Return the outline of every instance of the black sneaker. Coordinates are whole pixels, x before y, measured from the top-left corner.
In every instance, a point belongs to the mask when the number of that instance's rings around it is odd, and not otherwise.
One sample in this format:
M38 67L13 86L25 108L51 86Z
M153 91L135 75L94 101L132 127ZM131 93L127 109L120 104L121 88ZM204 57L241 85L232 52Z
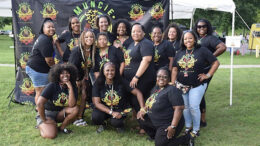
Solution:
M65 134L69 134L72 133L72 130L70 130L66 128L62 129L64 130L60 129L59 130L59 131Z
M116 128L117 132L120 133L124 133L124 128Z
M207 122L205 121L206 122L201 121L200 123L200 127L206 127L207 126Z
M188 146L195 146L195 139L197 136L198 131L196 134L192 132L190 132L190 137Z
M104 125L99 125L98 130L97 128L97 133L99 133L103 132L105 128Z

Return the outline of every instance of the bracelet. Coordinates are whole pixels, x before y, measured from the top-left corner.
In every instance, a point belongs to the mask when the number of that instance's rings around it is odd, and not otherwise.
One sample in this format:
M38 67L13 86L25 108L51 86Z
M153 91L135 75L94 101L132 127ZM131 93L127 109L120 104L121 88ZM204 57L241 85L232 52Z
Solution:
M209 79L211 76L208 72L206 75Z
M172 125L169 126L173 129L176 129L176 126Z
M112 115L113 111L114 110L110 110L109 113L109 115Z
M147 111L143 108L142 108L139 110L145 113L147 113Z
M138 79L141 78L139 76L135 75L134 77Z

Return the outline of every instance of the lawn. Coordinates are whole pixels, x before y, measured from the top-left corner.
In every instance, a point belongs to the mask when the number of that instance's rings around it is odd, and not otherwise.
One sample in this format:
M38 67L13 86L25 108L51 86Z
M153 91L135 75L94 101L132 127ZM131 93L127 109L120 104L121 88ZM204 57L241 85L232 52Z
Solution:
M234 69L233 106L229 106L229 69L219 69L216 73L209 87L206 98L207 104L207 116L208 126L201 129L201 136L196 141L196 145L209 146L260 146L260 137L259 133L260 129L259 123L260 119L260 97L259 93L260 73L260 68L253 68L251 69ZM128 117L127 122L127 128L125 133L121 134L116 133L114 129L110 127L101 134L96 133L96 126L92 125L90 120L91 110L87 110L85 114L85 119L90 124L86 127L76 127L72 125L68 127L74 131L72 135L59 134L55 140L42 139L39 135L39 131L34 129L35 123L35 116L34 107L31 105L22 105L11 103L10 107L7 106L10 99L6 99L6 98L15 85L14 67L0 67L1 76L0 77L0 86L1 90L0 95L0 130L1 132L0 137L1 145L72 145L70 144L78 145L97 146L95 145L110 146L149 146L154 144L146 140L146 136L142 137L136 134L137 130L129 130L137 123L132 121ZM4 47L13 42L6 37L0 36L1 44L0 48L1 54L0 64L5 63L13 63L8 61L13 57L13 52ZM245 56L234 56L234 64L259 64L259 57L257 60L254 55L249 55ZM222 64L229 64L229 55L227 53L218 58ZM8 59L4 59L1 57L7 57Z
M0 45L1 43L0 50L0 63L3 64L14 64L14 49L9 47L14 45L13 40L9 37L7 36L9 35L0 35Z

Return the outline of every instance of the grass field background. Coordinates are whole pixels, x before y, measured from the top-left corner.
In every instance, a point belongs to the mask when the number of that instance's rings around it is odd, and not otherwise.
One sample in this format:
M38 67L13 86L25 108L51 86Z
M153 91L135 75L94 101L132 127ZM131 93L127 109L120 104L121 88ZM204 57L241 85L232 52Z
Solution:
M249 69L234 69L233 94L233 105L229 107L229 78L230 74L229 69L220 69L216 72L207 92L206 98L207 106L207 118L208 126L201 129L201 136L196 139L196 145L209 146L260 146L260 123L260 94L259 90L260 80L260 68L253 68ZM146 136L140 136L136 134L137 130L132 130L130 129L136 125L136 122L129 119L126 120L127 129L125 133L121 134L116 133L114 129L110 127L101 134L96 134L96 129L97 127L91 124L90 115L91 111L87 110L85 114L85 119L90 124L86 127L77 127L72 125L68 127L74 131L72 135L59 134L57 138L53 140L44 139L39 136L39 131L34 129L35 123L35 118L34 106L30 105L22 105L11 103L10 107L7 106L9 101L10 100L6 98L15 85L15 80L14 67L0 67L0 90L1 88L0 97L0 145L65 145L110 146L149 146L154 144L146 140ZM12 40L5 36L0 36L0 56L0 64L14 64L13 49L9 49L9 45L13 45ZM234 64L260 64L260 58L256 59L254 55L247 55L245 56L234 56ZM229 64L230 60L229 54L227 53L218 58L222 64Z

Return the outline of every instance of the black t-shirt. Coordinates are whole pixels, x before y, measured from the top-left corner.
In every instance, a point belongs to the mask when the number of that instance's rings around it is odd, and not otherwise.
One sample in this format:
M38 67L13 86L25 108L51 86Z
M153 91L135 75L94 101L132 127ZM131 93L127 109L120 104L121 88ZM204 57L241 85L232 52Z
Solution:
M108 39L109 45L109 46L113 45L113 43L116 38L113 34L108 31L105 33L107 33L109 40ZM94 29L95 36L97 37L100 32L98 29Z
M92 66L92 50L90 50L90 54L88 58L84 58L86 59L84 60L79 46L78 46L74 48L73 48L71 52L71 54L69 58L69 63L71 63L75 65L77 67L78 71L78 79L81 80L82 80L85 74L87 67L88 69L89 70Z
M135 42L132 42L127 49L124 54L125 65L124 72L124 77L130 82L135 75L139 67L142 60L142 57L148 56L152 56L153 57L148 67L144 73L140 78L139 81L143 80L144 82L152 80L156 79L155 78L155 74L154 57L154 47L152 41L148 40L149 39L143 38L139 43L135 45Z
M66 31L62 33L58 38L59 43L61 43L65 42L66 46L63 57L63 61L67 62L69 58L71 52L74 47L78 46L79 42L79 40L80 34L73 34L73 33L69 31Z
M106 85L99 85L96 81L92 89L92 97L99 97L101 101L101 103L110 108L112 107L114 111L122 111L126 108L127 102L127 96L126 98L127 92L131 92L133 89L129 86L129 82L125 80L122 79L122 81L113 83L113 85L114 86L105 84ZM113 98L111 98L111 95L113 95ZM113 86L113 91L112 89Z
M116 66L116 68L119 72L120 65L123 61L124 62L123 54L121 50L117 48L116 48L113 46L109 46L107 55L105 55L101 57L100 54L98 47L97 50L95 54L95 63L94 72L99 72L101 68L104 63L105 62L109 61L114 63Z
M176 41L171 42L172 46L173 46L174 54L174 55L177 54L177 53L180 49L180 41L174 40Z
M167 66L168 68L169 62L170 62L169 57L174 57L175 55L175 50L174 52L173 47L169 41L165 40L163 40L159 45L155 45L154 48L155 52L154 59L155 65L155 69L157 70L162 67Z
M63 108L68 106L69 98L68 88L60 88L62 87L58 84L60 83L55 83L51 82L53 83L49 83L44 89L41 95L43 97L49 100L45 103L45 109L51 111L61 111ZM77 87L75 86L73 90L74 92L75 100L77 100L78 93L77 92Z
M28 59L27 65L36 71L42 73L48 73L50 69L50 68L46 62L45 59L47 57L52 57L55 55L53 45L53 41L52 37L49 37L44 34L41 34L35 42L33 47L32 50L31 54L29 57L29 61Z
M146 101L145 105L148 110L148 115L150 118L154 126L158 127L161 126L166 126L171 125L171 124L173 117L174 111L173 106L180 106L184 105L184 101L183 100L181 91L177 89L177 88L173 86L167 85L167 86L160 90L158 86L154 87L151 92L152 93L151 95Z
M178 68L177 81L185 85L195 86L194 87L198 86L203 83L207 81L205 79L204 82L200 82L198 79L198 75L202 73L204 73L204 68L210 64L217 60L215 56L206 48L204 47L200 47L202 48L197 48L192 51L193 50L187 50L187 54L186 52L186 48L185 50L180 50L176 55L173 65L173 67L177 67Z
M216 36L210 35L206 35L206 36L199 39L201 41L199 41L201 46L204 47L208 48L213 54L216 50L216 46L221 43L223 42L218 38Z

